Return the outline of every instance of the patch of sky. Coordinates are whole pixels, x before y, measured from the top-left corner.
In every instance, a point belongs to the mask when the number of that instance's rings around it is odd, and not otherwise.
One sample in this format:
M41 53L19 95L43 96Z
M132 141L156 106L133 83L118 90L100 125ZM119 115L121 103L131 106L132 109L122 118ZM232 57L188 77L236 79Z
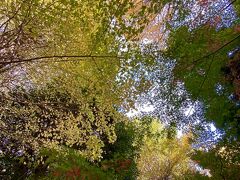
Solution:
M136 116L149 115L157 117L164 123L167 124L172 121L178 122L178 137L191 128L192 126L199 127L199 134L198 142L194 145L199 148L205 144L209 147L217 142L221 137L225 133L216 128L213 122L205 119L205 107L203 103L204 102L191 100L191 95L186 90L183 82L179 81L175 81L172 72L174 68L176 61L174 60L164 58L156 52L156 65L149 71L145 75L152 80L152 85L148 92L141 94L138 99L135 100L135 104L136 108L127 112L127 116L132 117ZM221 28L231 26L237 18L237 16L230 2L226 0L208 1L207 6L200 6L197 0L193 0L189 3L189 15L183 20L178 18L180 13L177 9L174 13L171 24L173 28L176 28L184 25L188 26L190 30L198 27L208 22L215 23L217 30ZM141 42L142 47L153 43L153 41L146 38L144 38ZM221 94L224 89L221 84L216 84L216 93ZM141 76L135 75L133 79L137 80ZM146 71L142 65L140 71ZM217 17L221 20L219 22L213 17ZM156 18L153 23L155 25ZM203 127L204 131L201 131ZM181 3L185 3L178 1Z
M224 91L224 86L219 83L218 82L215 86L215 90L216 92L219 96L222 95L223 95Z
M209 23L216 26L217 31L218 30L225 27L230 27L238 18L236 13L232 4L229 0L221 0L207 1L203 3L198 3L201 1L193 0L188 2L188 4L186 8L188 9L188 14L183 21L182 19L178 20L179 12L177 10L174 14L171 24L173 28L177 28L181 26L186 25L189 27L189 30L192 30L204 24Z
M236 48L231 51L227 52L229 53L227 54L228 58L233 59L236 54L236 53L240 51L240 46L237 46Z

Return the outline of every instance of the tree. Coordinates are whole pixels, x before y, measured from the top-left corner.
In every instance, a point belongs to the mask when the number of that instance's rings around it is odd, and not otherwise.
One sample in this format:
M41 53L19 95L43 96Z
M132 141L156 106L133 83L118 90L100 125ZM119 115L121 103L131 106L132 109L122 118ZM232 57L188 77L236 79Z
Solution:
M46 162L48 165L48 171L44 173L40 174L34 174L30 177L32 178L43 179L70 179L74 178L81 179L113 179L115 178L115 174L109 171L105 171L96 165L97 164L90 163L77 152L72 149L67 149L64 153L60 151L56 151L47 149L45 149L40 153L44 156L47 156L48 158Z
M116 178L123 179L127 178L130 179L154 179L158 178L162 179L170 177L175 178L190 178L195 174L194 163L190 159L192 155L193 151L189 143L189 137L186 136L180 139L176 139L176 132L171 128L164 128L159 121L150 117L144 117L140 120L127 121L117 124L116 129L117 140L112 144L105 144L103 160L99 163L90 165L100 168L105 173L112 173ZM81 159L70 158L75 156L79 153L71 153L70 156L66 155L66 158L62 158L58 159L58 152L48 151L42 154L46 154L50 153L49 160L46 161L51 168L51 173L54 172L59 176L63 176L67 174L67 172L71 172L73 177L80 176L85 173L85 170L89 165L82 167ZM100 172L96 169L92 169L88 175ZM80 170L80 174L77 175L78 170ZM146 170L147 166L151 170Z
M103 149L104 151L103 155L103 159L101 162L101 167L106 171L113 171L119 179L136 179L138 173L137 170L135 161L135 157L136 157L138 152L139 146L136 146L136 140L139 135L137 127L135 123L134 122L130 122L127 118L126 121L121 122L117 124L115 129L116 135L117 138L115 142L111 144L107 144Z
M99 159L101 155L101 147L104 146L101 138L105 139L111 143L115 141L114 124L121 119L119 119L116 110L112 107L102 105L98 97L93 97L90 102L90 97L88 97L84 100L74 98L68 93L64 93L52 86L39 89L31 89L24 92L17 89L11 93L15 99L7 99L8 105L4 96L2 96L2 102L5 106L2 110L1 119L3 136L9 140L13 138L13 140L22 144L19 148L21 149L21 146L30 146L32 150L37 151L42 147L49 147L57 145L64 145L78 149L84 154L93 160ZM83 89L83 93L87 93L88 89ZM89 153L93 150L93 154Z
M174 71L177 78L183 80L187 88L195 99L199 98L210 105L207 112L208 117L216 120L216 125L220 124L223 119L225 111L223 110L222 113L219 113L219 109L227 109L232 104L228 102L227 98L230 94L227 89L222 92L217 93L216 88L219 86L224 84L224 79L221 72L221 69L226 66L226 60L227 58L225 54L229 51L236 47L237 43L237 34L231 29L224 29L217 31L213 28L204 26L189 33L187 27L183 27L177 30L174 40L174 45L169 49L174 49L174 54L178 56L172 57L178 59L177 65ZM209 47L217 43L219 44L215 46L216 51L219 48L223 49L216 52ZM188 43L181 38L184 36L184 39L189 39ZM202 54L206 54L206 57L202 57ZM230 38L231 43L227 43ZM183 69L187 69L184 72Z
M122 43L118 38L122 36L132 37L143 30L144 15L139 9L137 15L142 13L140 17L129 11L134 5L129 1L74 1L70 0L50 1L31 0L31 1L20 0L18 1L1 1L1 29L0 33L1 43L1 100L1 136L4 140L0 143L6 157L19 158L17 152L21 152L19 163L28 169L26 166L40 166L34 163L38 158L38 153L40 149L46 146L59 149L63 146L71 147L79 150L79 153L93 161L101 159L102 149L105 144L114 142L116 138L114 130L116 122L122 121L116 109L120 107L124 101L131 100L132 96L130 87L133 83L130 76L138 70L135 66L145 54L141 52L139 47L135 43L131 44L132 49L125 53L119 48L127 42ZM123 19L127 21L127 17L134 18L134 25L127 26ZM131 75L125 79L117 74L125 72ZM144 83L138 83L138 87L142 91ZM134 71L130 72L128 67L134 67ZM147 63L153 57L145 58Z
M229 149L229 161L223 160L223 166L228 166L228 163L234 159L235 162L234 167L239 156L237 145L239 142L239 123L238 112L239 108L238 104L239 100L237 93L238 93L238 81L235 77L238 72L238 63L239 56L238 49L239 41L238 20L235 15L240 13L238 4L233 1L221 4L216 9L208 2L202 0L200 6L204 6L203 9L210 9L215 10L204 17L205 16L202 12L198 17L200 23L196 23L198 20L192 19L186 22L186 26L180 26L172 31L169 40L169 48L165 55L176 59L176 65L174 71L176 80L180 80L183 81L187 89L195 100L201 101L205 104L206 120L209 122L213 122L216 127L221 129L223 133L220 143L215 138L215 143L218 143L219 149L224 148ZM235 5L235 12L232 5ZM195 23L191 25L191 21ZM232 19L230 21L226 19Z
M192 163L190 158L193 151L189 142L189 137L186 136L179 139L175 137L168 137L166 132L162 124L157 120L153 120L149 125L149 132L144 134L143 139L143 143L141 147L139 152L139 156L136 161L137 163L137 167L139 171L138 179L166 179L170 178L183 179L190 175L193 170L191 167L191 163Z
M233 161L231 162L230 163L228 158L230 158L231 154L236 154L233 152L231 152L232 150L219 146L217 147L215 147L206 152L206 151L199 150L195 152L195 154L193 157L194 160L198 162L200 166L206 169L210 170L211 178L212 179L238 179L239 175L239 164L234 163Z
M110 1L100 0L60 0L54 1L30 0L3 0L0 4L0 83L1 87L0 102L1 115L0 124L1 148L4 152L4 158L12 160L26 167L24 163L35 166L30 157L37 160L39 150L44 147L49 147L62 150L64 146L75 149L83 156L93 162L99 160L103 157L114 161L113 168L117 172L121 167L125 171L135 155L138 148L129 145L130 149L122 149L121 139L130 145L133 138L144 153L148 152L150 159L155 157L152 150L157 151L175 149L177 153L169 153L170 159L169 167L163 166L160 159L155 165L167 168L170 173L176 166L172 159L177 163L181 160L183 167L175 171L188 171L186 150L188 143L179 144L174 136L157 133L156 137L148 123L136 123L133 128L129 127L127 136L133 136L126 141L121 133L121 128L115 131L115 125L123 120L122 116L119 112L134 107L134 101L154 83L155 79L148 73L160 68L159 58L165 58L165 63L171 64L173 58L177 61L174 71L177 80L169 83L164 82L164 86L171 86L171 92L175 82L182 80L195 99L200 99L209 104L208 115L220 128L227 124L225 140L230 140L234 142L239 133L238 107L235 106L235 102L229 102L228 97L231 92L238 94L238 59L230 60L227 64L224 55L238 44L239 36L239 28L236 20L233 28L219 28L221 23L225 26L223 17L218 14L213 14L208 21L203 13L207 10L215 10L209 1L198 1L197 6L200 10L194 18L188 21L192 14L193 7L189 1L161 1L157 0L145 1L114 0ZM171 119L169 124L178 127L180 121L171 108L169 108ZM178 98L170 94L170 102L176 103L179 108L179 102L188 97ZM159 40L154 43L145 43L144 38ZM156 16L161 19L161 23L155 24ZM114 159L117 154L121 154L123 159ZM163 144L159 150L154 143ZM169 172L162 172L163 176L170 176ZM23 152L26 156L22 158L17 157ZM224 93L221 88L224 83L231 85L224 86ZM178 158L178 154L184 154L183 159ZM222 11L229 7L234 1L229 3ZM39 162L36 169L42 169ZM182 70L186 65L188 70ZM115 136L118 131L119 139ZM225 75L219 74L223 70ZM204 20L204 26L200 25ZM140 127L139 131L134 127ZM160 155L163 159L167 157ZM139 133L139 137L134 136Z
M97 80L110 79L103 76L111 72L102 67L111 67L113 64L114 73L125 74L125 76L117 76L121 80L115 90L124 89L121 93L122 98L130 100L129 97L134 95L139 92L128 92L134 88L128 88L132 85L136 86L135 90L142 91L147 84L141 74L140 80L136 83L132 80L133 74L141 69L140 64L150 64L154 63L153 55L147 55L141 52L141 48L132 37L142 32L146 22L147 16L145 17L157 3L156 1L150 2L146 5L138 6L140 4L125 0L120 2L116 1L86 1L64 0L59 2L34 0L30 1L21 0L19 1L1 1L2 10L1 15L3 20L0 25L4 29L1 33L1 40L4 45L1 49L2 55L1 61L2 71L0 81L4 90L12 87L12 83L21 86L28 84L41 85L57 75L66 73L71 74L72 69L85 71L94 69L95 73L99 79ZM77 62L81 64L76 69ZM129 21L133 21L131 25L128 25ZM113 79L107 81L112 83ZM121 50L125 48L127 52ZM163 8L162 4L159 9ZM37 77L41 74L41 78Z

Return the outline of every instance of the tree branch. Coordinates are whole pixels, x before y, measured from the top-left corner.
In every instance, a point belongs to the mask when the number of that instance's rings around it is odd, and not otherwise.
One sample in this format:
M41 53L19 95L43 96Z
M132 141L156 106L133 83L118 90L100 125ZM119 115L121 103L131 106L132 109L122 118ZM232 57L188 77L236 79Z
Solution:
M194 64L200 61L213 55L225 47L230 44L234 41L238 39L240 36L240 34L234 38L230 41L225 44L213 52L210 53L198 59L193 61L192 63L194 63Z
M41 60L57 59L72 58L92 58L90 59L95 58L124 58L121 56L105 55L61 55L63 56L59 55L55 55L51 56L43 56L37 57L26 59L21 59L14 61L12 61L0 62L0 64L5 65L9 64L24 63L29 62L33 62ZM65 60L66 61L72 61L70 60ZM64 60L63 60L62 60L59 62L64 61ZM75 60L71 60L73 61L75 61Z

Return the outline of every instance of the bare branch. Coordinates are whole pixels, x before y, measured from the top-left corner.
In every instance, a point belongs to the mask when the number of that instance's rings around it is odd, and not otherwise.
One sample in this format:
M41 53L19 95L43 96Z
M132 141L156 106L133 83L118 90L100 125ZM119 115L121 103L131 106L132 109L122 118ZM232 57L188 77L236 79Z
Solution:
M22 59L14 61L12 61L0 62L0 64L4 65L11 64L21 63L32 62L48 60L53 59L57 59L74 58L91 58L89 59L96 58L125 58L121 56L107 55L61 55L63 56L58 55L54 55L52 56L45 56L37 57L26 59ZM69 61L78 61L76 60L60 60L60 62Z

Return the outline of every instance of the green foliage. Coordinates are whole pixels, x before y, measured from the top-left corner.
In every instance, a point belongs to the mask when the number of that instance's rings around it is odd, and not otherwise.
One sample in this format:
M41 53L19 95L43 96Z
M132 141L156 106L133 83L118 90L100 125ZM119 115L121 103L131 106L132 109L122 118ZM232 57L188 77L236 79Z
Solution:
M105 179L107 180L114 179L115 175L112 172L108 171L109 172L104 171L99 167L95 164L92 164L86 161L86 159L80 155L79 154L78 152L72 149L66 149L62 152L57 151L53 150L48 150L46 149L41 152L42 157L43 156L47 156L48 157L45 163L48 165L48 171L46 176L44 176L40 175L39 177L35 176L31 177L34 179L34 178L43 179L66 179L70 178L85 179L100 179L104 180Z
M233 179L238 176L235 170L239 166L227 164L233 162L238 163L239 155L237 146L239 139L239 122L238 113L239 107L235 106L238 101L238 83L233 75L238 67L235 62L239 55L235 55L234 59L229 59L227 56L228 52L238 47L239 43L238 24L233 24L232 27L216 30L214 26L209 24L205 24L190 31L187 27L179 27L176 31L172 32L169 41L170 45L166 54L176 60L176 66L174 70L175 78L184 82L187 89L191 94L194 99L203 101L205 103L206 113L206 117L209 121L213 121L217 128L219 128L224 131L223 139L221 143L219 143L219 147L224 147L229 149L230 155L224 158L214 154L215 150L209 152L202 152L200 160L200 164L206 161L210 165L211 173L215 179L219 179L225 177L225 179ZM230 94L234 94L235 100L229 100ZM204 168L208 168L208 166L203 165ZM214 158L216 159L216 164L212 163L215 161ZM229 170L230 166L233 171Z
M92 161L101 159L103 148L106 144L112 143L116 140L115 123L122 121L120 115L115 108L120 106L135 94L144 90L145 79L138 84L138 91L132 94L129 87L133 84L129 77L126 81L116 81L118 74L126 72L133 67L135 72L140 69L141 62L148 64L153 61L153 57L143 58L146 54L141 53L141 48L134 43L129 43L129 50L132 46L134 50L122 54L120 47L122 43L118 38L124 36L131 40L142 31L146 22L146 18L141 8L137 13L129 11L134 9L134 4L129 1L78 1L70 0L50 1L34 0L29 1L22 0L18 1L1 1L1 30L0 34L3 46L0 51L5 53L1 54L0 66L1 74L0 83L3 90L1 94L1 138L6 138L7 144L1 141L1 147L8 146L7 154L17 156L11 152L23 149L24 157L20 158L29 166L39 167L38 154L41 148L46 147L61 150L63 146L74 148L83 156ZM128 20L134 19L133 26L128 26L124 21L124 16ZM125 67L130 58L135 59ZM115 19L116 25L112 24ZM136 64L140 65L135 68Z
M0 4L1 8L0 13L0 76L1 93L0 98L0 139L0 148L5 152L0 161L1 165L8 167L4 177L28 176L28 170L36 176L45 174L48 164L50 169L47 179L59 179L77 176L80 178L119 179L129 178L134 179L138 174L140 179L158 176L159 170L162 177L184 178L189 171L190 155L186 152L192 150L187 139L176 140L176 125L172 123L170 128L164 128L157 120L147 117L129 122L116 110L120 107L131 108L141 93L146 92L151 85L147 72L155 67L159 48L154 44L140 44L139 40L149 23L157 15L165 12L168 6L166 21L172 17L176 8L179 15L178 20L182 20L189 11L183 2L164 0L141 1L117 0L106 1L102 0L45 0L2 0ZM178 61L174 71L176 78L184 81L187 88L195 99L201 99L208 105L207 114L209 119L213 119L219 128L227 125L226 140L233 140L239 136L239 109L234 107L228 99L229 94L233 91L233 84L229 83L221 72L222 68L229 65L225 54L239 44L239 39L235 38L240 33L237 20L234 28L227 28L216 31L210 24L195 29L190 32L187 27L181 27L176 30L170 28L169 22L163 23L167 28L164 33L171 29L168 51L164 52L166 56ZM217 84L225 84L223 93L216 93ZM42 156L39 152L42 148L51 149ZM152 171L145 171L145 165L154 167ZM23 150L23 155L16 155L19 150ZM166 167L167 161L172 168ZM15 174L9 174L15 168ZM239 12L239 5L235 7ZM232 152L237 149L235 145Z
M0 158L0 178L3 179L17 179L21 180L26 178L28 175L26 173L29 168L24 164L20 162L19 163L19 159L13 156L7 155L1 153Z
M237 32L235 32L234 28L227 28L216 31L215 28L209 25L205 25L196 29L189 31L187 27L182 27L173 32L169 41L170 45L167 54L178 61L174 71L176 78L184 81L186 87L195 99L199 99L206 103L207 107L207 116L209 119L213 119L218 127L222 127L224 115L228 113L228 109L232 106L232 104L227 97L231 94L232 88L224 85L226 82L221 69L226 66L228 62L227 53L238 45L239 41L237 37ZM216 86L220 84L224 86L224 89L222 93L217 93Z
M137 130L134 122L130 122L126 121L127 122L122 122L117 124L115 129L116 133L117 139L113 144L109 144L104 147L105 152L103 156L103 160L101 163L103 168L106 169L114 171L119 179L136 179L137 174L137 170L135 160L139 146L136 146L136 139L139 135L137 132Z
M193 151L189 143L189 137L182 137L180 140L175 137L168 138L168 134L164 129L163 125L156 119L152 119L148 125L148 131L143 132L142 146L140 147L139 154L136 160L137 166L139 173L138 179L166 179L170 178L179 179L184 179L193 174L194 174L194 170L190 167L191 161L190 159Z
M115 141L116 137L114 129L116 123L121 121L120 116L113 107L105 106L96 98L93 97L90 102L90 96L85 101L75 98L68 93L59 91L56 87L50 86L40 89L19 90L17 89L11 93L9 93L13 99L8 100L8 105L4 100L5 107L2 111L1 118L1 122L4 126L5 131L1 132L1 135L10 141L15 142L11 148L23 148L25 153L30 155L26 149L30 149L30 152L34 154L38 152L43 147L55 148L59 149L63 145L79 150L83 156L87 157L91 160L97 160L101 159L102 149L105 143L112 143ZM11 111L7 111L10 107ZM4 95L2 98L6 98Z
M205 168L210 170L211 178L209 179L238 179L239 175L239 165L233 163L229 163L225 158L221 156L221 153L223 153L223 148L221 151L221 148L213 148L207 152L203 151L196 151L195 156L194 154L193 159L197 161L201 167ZM219 149L220 150L220 154L219 151Z

